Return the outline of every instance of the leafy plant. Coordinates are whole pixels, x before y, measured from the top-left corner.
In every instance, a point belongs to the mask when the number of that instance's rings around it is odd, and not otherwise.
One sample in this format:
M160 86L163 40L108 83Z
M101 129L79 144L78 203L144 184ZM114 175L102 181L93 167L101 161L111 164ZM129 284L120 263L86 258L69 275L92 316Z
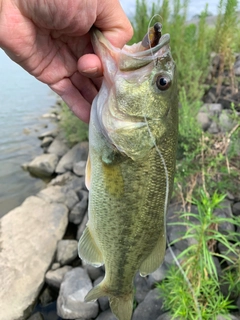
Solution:
M72 145L76 144L78 142L88 140L88 125L75 116L72 112L64 102L63 101L61 107L60 120L60 126L62 129L69 144Z
M215 192L211 197L202 190L200 200L194 199L193 202L198 208L198 214L186 212L180 215L180 222L172 223L172 225L180 224L186 228L186 233L179 239L175 240L172 244L180 240L184 239L188 240L189 246L177 257L181 262L181 268L174 266L167 272L167 279L161 282L158 286L160 293L164 298L164 302L165 308L169 309L174 318L187 319L199 319L208 320L216 319L217 315L229 313L229 310L234 307L228 296L226 298L220 291L219 277L215 262L216 257L220 257L222 261L230 262L235 271L231 276L235 276L235 280L230 281L237 283L236 279L240 277L239 261L235 261L229 256L229 252L233 255L238 256L237 246L232 246L237 240L237 233L228 231L224 235L218 231L219 225L226 221L236 226L240 224L239 220L232 218L222 218L216 215L213 211L221 204L226 196ZM226 248L226 253L217 253L217 243L223 244ZM235 290L234 285L230 290Z

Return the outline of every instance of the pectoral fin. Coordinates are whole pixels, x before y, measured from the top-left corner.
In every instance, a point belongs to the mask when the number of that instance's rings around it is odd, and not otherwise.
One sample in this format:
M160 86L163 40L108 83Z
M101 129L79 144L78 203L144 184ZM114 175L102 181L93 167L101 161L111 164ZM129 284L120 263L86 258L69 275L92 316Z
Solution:
M99 267L104 264L102 254L97 245L93 237L92 236L88 227L86 227L82 236L79 241L78 248L79 257L89 264L90 264L96 267Z
M161 235L155 247L151 253L143 262L139 270L140 271L140 275L144 277L153 272L160 266L163 261L165 255L166 245L166 239L164 235Z
M89 155L88 154L87 164L86 162L85 177L85 184L88 190L90 189L90 185L91 171L91 164Z

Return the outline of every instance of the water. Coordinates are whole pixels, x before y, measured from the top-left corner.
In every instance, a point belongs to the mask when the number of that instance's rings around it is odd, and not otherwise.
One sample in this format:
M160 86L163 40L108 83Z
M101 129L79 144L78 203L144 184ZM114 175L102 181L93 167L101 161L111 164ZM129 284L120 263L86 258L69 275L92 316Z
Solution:
M0 48L0 217L15 207L20 205L27 196L35 194L46 185L42 180L31 177L28 172L24 172L21 168L21 164L30 161L37 155L42 153L40 146L40 141L37 137L40 133L50 129L55 124L51 124L49 120L45 119L41 119L41 115L49 111L51 106L56 102L56 96L48 87L31 76L19 66L11 61L4 52ZM48 129L43 127L48 126Z

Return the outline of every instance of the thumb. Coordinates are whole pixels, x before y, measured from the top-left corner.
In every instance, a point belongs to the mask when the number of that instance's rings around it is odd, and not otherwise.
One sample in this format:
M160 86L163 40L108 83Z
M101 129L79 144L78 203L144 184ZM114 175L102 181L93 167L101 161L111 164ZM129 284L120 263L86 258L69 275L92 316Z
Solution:
M97 18L94 24L101 30L106 38L115 46L121 48L132 38L133 34L133 29L131 24L125 13L122 8L118 0L112 1L114 0L100 0L98 3L98 7Z

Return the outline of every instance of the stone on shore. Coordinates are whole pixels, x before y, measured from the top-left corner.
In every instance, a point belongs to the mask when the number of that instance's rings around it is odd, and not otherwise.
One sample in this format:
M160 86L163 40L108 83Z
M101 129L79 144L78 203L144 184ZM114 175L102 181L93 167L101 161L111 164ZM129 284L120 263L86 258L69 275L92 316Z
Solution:
M49 146L53 141L53 137L47 137L43 138L43 139L40 146L43 148L49 147Z
M85 175L86 161L80 161L76 163L74 163L73 168L73 172L78 176L83 176Z
M162 310L163 304L163 299L159 297L159 291L156 287L148 293L143 301L138 305L133 314L132 320L138 320L155 319L165 312Z
M58 156L54 154L43 154L38 156L28 164L28 171L34 175L40 177L50 177L54 172L58 162Z
M58 241L63 237L68 223L68 209L62 204L51 204L35 196L31 196L25 200L23 204L11 211L0 220L1 231L0 236L1 249L0 254L0 270L1 275L0 280L0 319L13 320L20 320L25 319L31 310L31 306L35 301L44 283L45 274L52 262Z
M71 210L79 200L77 194L72 190L64 191L66 190L62 187L60 186L50 186L45 189L41 190L37 195L38 197L43 199L51 203L62 203L64 204Z
M83 190L81 190L78 192L78 196L80 200L74 207L71 211L69 215L69 221L75 224L80 224L82 221L87 210L88 202L88 192Z
M45 277L46 283L55 288L60 288L60 286L66 273L72 269L72 267L67 265L63 267L55 270L50 270L46 273Z
M53 141L49 147L47 151L47 153L51 154L55 154L56 155L60 158L61 157L69 151L69 147L67 145L62 139L57 138L53 140Z
M108 310L107 310L101 313L100 314L96 319L97 320L117 320L117 319L113 314L110 309Z
M61 265L65 265L71 262L77 257L78 253L78 242L75 240L60 240L57 245L57 250L56 261L60 263Z
M86 295L92 288L92 283L86 271L80 267L77 267L66 273L66 274L60 288L59 296L57 302L57 311L58 315L64 319L82 319L86 320L97 317L98 312L99 308L97 302L83 302Z
M64 155L59 162L56 169L56 173L63 173L67 171L72 171L74 163L76 163L83 160L87 160L88 152L88 142L81 142L77 144Z
M43 133L38 136L39 139L42 140L46 137L50 137L54 138L58 135L58 131L57 129L53 129L55 130L47 131Z

